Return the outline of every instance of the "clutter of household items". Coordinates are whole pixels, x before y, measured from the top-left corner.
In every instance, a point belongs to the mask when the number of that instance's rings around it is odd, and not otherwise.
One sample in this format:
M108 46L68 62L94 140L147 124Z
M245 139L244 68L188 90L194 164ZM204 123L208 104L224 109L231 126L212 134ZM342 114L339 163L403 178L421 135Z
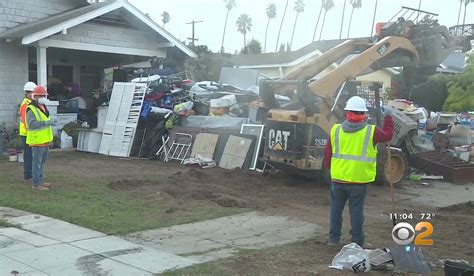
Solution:
M108 80L114 80L110 93L106 95L106 104L98 107L96 127L79 126L76 140L77 150L113 156L158 159L166 162L174 160L185 165L203 168L218 167L229 169L236 168L258 170L266 166L259 158L262 154L263 125L257 119L256 113L252 111L251 103L258 99L258 71L229 68L222 68L221 76L218 82L207 81L194 83L183 74L163 76L152 70L127 68L123 70L113 70ZM129 76L128 81L117 81L121 75Z
M408 152L410 156L411 165L423 173L414 173L409 176L410 180L420 181L422 179L444 179L454 182L459 182L468 181L474 179L474 153L472 150L472 144L474 133L474 112L464 112L460 113L444 112L430 112L423 107L416 106L413 102L403 99L396 99L388 102L387 105L396 108L397 112L393 114L395 125L395 134L394 139L391 144L393 145L397 137L402 137L404 150ZM397 135L397 132L403 132L405 135ZM400 140L395 142L402 144Z
M351 243L344 246L336 255L333 259L329 267L333 269L344 270L349 270L356 273L374 271L390 271L394 273L425 275L431 274L431 267L443 267L446 275L471 275L474 271L474 266L465 260L459 260L441 259L436 262L428 262L420 248L409 245L404 246L400 245L396 245L386 248L364 249L355 243Z
M105 74L108 94L98 90L96 99L104 104L97 107L96 123L89 124L90 128L79 127L78 132L73 137L73 143L77 150L114 156L156 159L168 162L174 160L182 164L207 168L216 166L229 169L238 168L261 170L268 165L262 160L263 154L264 124L267 109L260 98L258 85L261 76L257 70L229 68L223 67L219 81L191 82L185 73L164 76L157 74L162 72L150 69L123 68L108 70ZM470 113L434 113L403 99L394 99L384 104L394 107L395 134L391 145L409 153L410 165L423 171L425 176L441 176L450 181L462 181L474 179L474 165L470 164L471 156L471 125L474 129L474 119ZM288 102L288 98L275 94L276 99L281 104ZM417 179L420 174L412 174L409 179Z

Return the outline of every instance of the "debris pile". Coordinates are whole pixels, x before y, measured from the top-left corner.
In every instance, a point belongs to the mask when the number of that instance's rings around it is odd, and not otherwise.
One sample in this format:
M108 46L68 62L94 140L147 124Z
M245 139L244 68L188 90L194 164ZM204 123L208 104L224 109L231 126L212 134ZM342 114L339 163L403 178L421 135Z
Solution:
M474 119L473 114L466 112L461 113L441 112L429 112L423 107L418 107L408 100L402 99L398 99L387 102L387 105L394 107L399 111L394 114L395 127L396 129L394 137L391 143L394 146L400 146L408 151L413 166L424 172L443 176L450 181L468 181L474 178L474 153L472 150L472 137L474 134ZM417 175L409 177L411 179L418 179Z

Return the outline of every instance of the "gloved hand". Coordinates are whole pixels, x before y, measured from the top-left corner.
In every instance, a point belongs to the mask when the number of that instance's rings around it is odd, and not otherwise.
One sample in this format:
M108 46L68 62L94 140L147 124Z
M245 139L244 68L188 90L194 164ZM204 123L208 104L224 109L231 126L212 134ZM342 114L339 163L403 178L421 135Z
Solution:
M393 114L394 110L394 108L390 106L383 106L382 109L383 115L386 116L391 116Z

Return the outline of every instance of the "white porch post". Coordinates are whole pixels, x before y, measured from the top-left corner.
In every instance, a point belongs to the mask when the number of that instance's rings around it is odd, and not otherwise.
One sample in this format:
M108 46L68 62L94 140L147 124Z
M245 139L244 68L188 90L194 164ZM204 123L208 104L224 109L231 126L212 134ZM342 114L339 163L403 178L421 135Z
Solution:
M47 85L47 54L46 47L37 46L36 48L37 66L37 84L40 85Z

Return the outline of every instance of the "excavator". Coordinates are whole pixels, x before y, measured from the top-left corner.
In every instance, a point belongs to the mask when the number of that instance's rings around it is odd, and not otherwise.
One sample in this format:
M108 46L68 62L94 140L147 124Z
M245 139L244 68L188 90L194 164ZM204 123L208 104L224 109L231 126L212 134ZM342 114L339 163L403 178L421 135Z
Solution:
M386 23L378 23L375 37L364 39L350 39L329 50L320 56L312 58L299 67L289 72L279 80L263 80L260 85L260 96L265 107L269 109L265 122L265 135L264 160L274 167L297 174L311 174L324 171L323 161L324 157L324 150L332 125L343 120L344 116L343 107L348 88L357 76L385 68L403 67L403 77L406 84L413 85L426 81L427 76L436 72L436 68L454 49L470 50L470 42L464 38L451 35L445 26L440 26L435 18L436 14L406 7L401 8L402 16L395 16ZM383 148L379 148L379 154L377 172L377 181L396 183L401 181L408 170L408 162L404 152L409 142L406 138L407 130L401 131L406 116L399 111L394 118L395 136L391 143L390 154L382 154ZM381 86L371 85L376 97L374 110L380 107L378 90ZM282 104L274 95L286 96L291 99L289 103ZM339 66L325 74L319 74L332 64L341 62ZM386 162L387 156L391 156L390 162ZM415 125L410 130L417 130ZM386 166L391 162L391 168Z

